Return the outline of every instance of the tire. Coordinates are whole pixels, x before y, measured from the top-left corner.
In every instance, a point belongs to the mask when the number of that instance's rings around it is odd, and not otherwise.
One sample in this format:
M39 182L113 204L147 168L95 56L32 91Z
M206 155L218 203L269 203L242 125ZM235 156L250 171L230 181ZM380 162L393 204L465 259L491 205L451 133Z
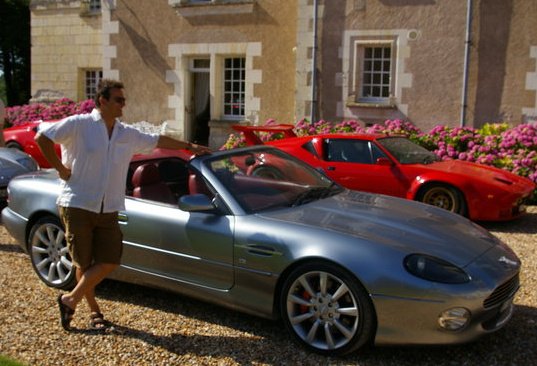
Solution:
M24 150L20 144L14 141L10 141L5 144L5 147L10 148L16 149L21 151L25 151Z
M276 180L280 180L284 178L284 176L280 170L274 167L262 165L255 168L252 173L252 176L256 176L256 177L272 179Z
M465 200L461 192L454 187L444 184L433 184L423 188L417 198L418 201L428 204L465 216L466 214L466 205Z
M372 343L376 327L376 317L373 305L368 294L356 278L336 265L322 262L314 262L296 267L285 280L282 290L280 305L281 315L287 329L298 342L310 350L328 356L342 355L350 353Z
M69 289L75 286L76 280L75 268L73 265L66 243L64 230L58 218L54 216L45 216L36 221L31 229L28 241L28 250L33 268L40 280L48 286L61 289Z

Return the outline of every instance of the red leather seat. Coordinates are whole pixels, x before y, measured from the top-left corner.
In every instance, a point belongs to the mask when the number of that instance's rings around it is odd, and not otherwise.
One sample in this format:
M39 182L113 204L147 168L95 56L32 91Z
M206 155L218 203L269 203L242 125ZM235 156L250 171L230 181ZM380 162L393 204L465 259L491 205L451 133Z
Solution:
M136 169L133 175L132 182L134 187L133 192L134 197L167 203L176 204L177 202L172 192L166 183L161 180L160 174L158 169L154 164L148 163L150 164L143 164Z
M210 197L213 197L204 180L200 177L199 177L195 174L190 174L189 179L189 194L204 194Z

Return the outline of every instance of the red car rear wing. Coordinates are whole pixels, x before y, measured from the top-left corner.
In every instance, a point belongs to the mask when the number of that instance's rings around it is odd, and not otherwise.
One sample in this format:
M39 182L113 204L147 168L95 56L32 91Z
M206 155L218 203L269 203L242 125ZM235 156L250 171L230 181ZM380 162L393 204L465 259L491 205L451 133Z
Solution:
M276 125L255 126L245 125L234 125L231 127L235 130L243 133L248 146L255 145L260 145L264 144L263 142L256 133L257 132L283 133L286 138L296 137L297 136L292 129L296 126L289 124L278 124Z

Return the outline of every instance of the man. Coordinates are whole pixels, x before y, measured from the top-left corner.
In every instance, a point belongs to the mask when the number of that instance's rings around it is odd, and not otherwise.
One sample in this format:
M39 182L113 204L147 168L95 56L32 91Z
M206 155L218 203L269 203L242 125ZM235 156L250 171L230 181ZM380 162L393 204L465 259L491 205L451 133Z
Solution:
M137 153L149 152L156 147L174 149L187 149L197 154L209 153L208 148L187 142L176 140L166 136L147 134L125 125L118 120L125 105L124 87L120 81L104 79L100 82L95 100L96 108L89 114L71 116L55 124L50 125L36 135L36 141L51 166L57 170L62 181L62 189L57 201L62 221L65 227L67 244L76 270L77 285L71 292L58 296L62 328L70 331L70 324L78 303L85 297L91 310L90 327L94 329L106 329L107 324L95 299L95 287L119 265L122 251L122 236L117 219L118 211L125 209L124 198L127 172L129 163L133 155ZM54 143L61 144L62 160L57 156L54 150Z

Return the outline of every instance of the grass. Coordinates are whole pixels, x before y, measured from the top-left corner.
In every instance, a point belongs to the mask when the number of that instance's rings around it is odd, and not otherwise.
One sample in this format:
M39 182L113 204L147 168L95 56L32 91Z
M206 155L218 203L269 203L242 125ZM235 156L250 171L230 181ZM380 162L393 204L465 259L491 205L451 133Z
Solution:
M24 364L4 356L0 355L0 366L24 366Z

